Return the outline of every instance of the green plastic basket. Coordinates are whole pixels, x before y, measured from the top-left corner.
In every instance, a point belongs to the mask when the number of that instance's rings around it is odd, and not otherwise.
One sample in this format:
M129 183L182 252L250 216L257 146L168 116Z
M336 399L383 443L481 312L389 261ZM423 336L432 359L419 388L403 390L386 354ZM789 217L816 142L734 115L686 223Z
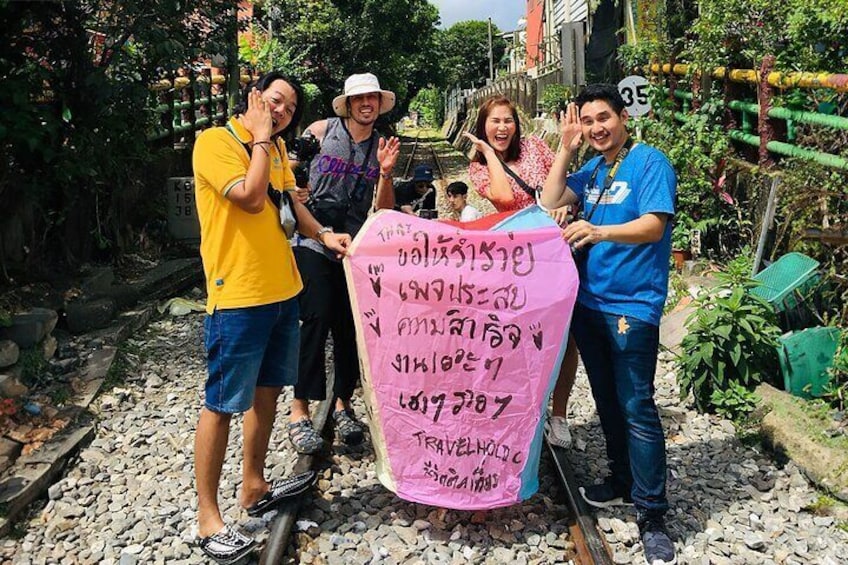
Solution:
M821 396L830 379L827 371L832 365L841 334L840 328L830 327L817 327L789 333L779 338L780 344L777 349L785 390L796 396L808 399Z
M790 252L780 258L765 269L755 275L754 279L760 281L761 285L752 290L753 293L767 300L778 313L787 311L797 306L799 302L803 301L805 295L818 281L820 277L818 273L819 262L801 253L795 252Z

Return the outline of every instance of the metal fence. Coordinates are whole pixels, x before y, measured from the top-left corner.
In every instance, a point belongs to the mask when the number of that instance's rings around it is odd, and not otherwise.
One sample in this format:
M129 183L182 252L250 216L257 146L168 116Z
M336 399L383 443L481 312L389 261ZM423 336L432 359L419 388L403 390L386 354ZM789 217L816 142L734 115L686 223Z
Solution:
M227 78L226 74L213 74L212 68L206 67L198 73L190 69L179 71L179 75L171 79L163 79L151 85L152 110L158 117L157 127L147 135L148 141L176 145L188 143L193 139L195 132L214 125L223 125L232 111L226 90ZM240 74L239 82L243 87L253 78L247 74Z
M794 101L782 106L775 105L777 95L805 89L825 89L839 96L848 93L848 74L816 73L803 72L783 73L773 71L774 59L766 57L760 70L716 68L710 73L707 79L724 81L724 98L712 100L728 109L725 125L731 138L740 143L757 148L757 156L751 159L763 167L773 164L777 156L796 157L838 169L848 170L848 159L844 155L825 152L815 148L803 147L797 143L796 131L801 124L822 126L848 132L848 116L838 114L839 104L833 106L837 113L828 113L817 107L805 107L806 97L797 95ZM547 73L535 78L517 74L504 77L484 87L474 90L452 90L446 96L446 120L456 123L491 95L500 94L507 96L528 115L536 116L541 109L541 100L545 90L550 84L563 84L563 68L554 68ZM655 64L646 70L676 104L675 117L680 121L686 121L690 113L705 103L710 92L702 76L685 64ZM842 114L848 104L842 96ZM747 85L747 89L733 88L734 85Z
M824 73L782 73L773 71L774 57L765 57L760 70L716 68L706 77L684 64L651 65L649 71L676 105L675 118L682 122L686 121L691 112L709 100L726 108L725 123L729 136L735 141L757 148L757 163L761 166L773 165L776 156L796 157L838 169L848 170L848 158L842 155L824 152L818 149L800 146L796 135L799 124L819 126L848 132L848 116L838 115L840 104L829 105L831 112L822 111L821 105L810 106L808 99L798 89L825 89L832 92L837 98L848 92L848 75ZM704 88L715 79L724 83L724 96L719 99L709 99L711 88ZM776 105L778 94L787 94L782 106ZM848 104L843 96L843 114ZM791 96L792 91L803 95ZM735 84L744 88L734 88Z

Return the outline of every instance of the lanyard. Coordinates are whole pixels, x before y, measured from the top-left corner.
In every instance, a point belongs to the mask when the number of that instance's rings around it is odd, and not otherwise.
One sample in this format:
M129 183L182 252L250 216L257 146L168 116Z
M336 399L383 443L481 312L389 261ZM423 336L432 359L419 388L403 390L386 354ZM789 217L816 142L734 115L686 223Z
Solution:
M605 193L610 187L614 180L620 166L634 144L633 139L629 137L617 154L613 164L608 172L601 190L595 203L589 213L584 219L589 223L600 203ZM588 193L590 189L594 187L600 167L605 162L602 155L598 163L595 167L585 187L584 192L587 196L588 203Z

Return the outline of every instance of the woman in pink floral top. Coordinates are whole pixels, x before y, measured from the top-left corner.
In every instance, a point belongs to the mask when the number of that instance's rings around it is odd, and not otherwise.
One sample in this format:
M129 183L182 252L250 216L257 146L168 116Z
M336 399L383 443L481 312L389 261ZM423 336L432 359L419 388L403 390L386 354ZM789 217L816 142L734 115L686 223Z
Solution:
M479 194L492 202L498 212L517 210L536 204L536 200L520 187L516 181L505 173L496 158L493 165L473 160L469 166L469 177ZM532 136L519 141L520 150L518 159L512 162L506 161L508 166L531 187L542 187L548 171L553 163L554 154L548 146L538 137ZM506 178L502 179L508 183L512 194L512 200L492 198L491 180L498 172ZM490 172L492 168L499 169L494 175Z
M491 202L499 212L523 209L536 203L536 197L523 190L513 178L506 173L500 160L531 187L543 187L554 160L554 152L538 137L521 138L520 126L516 107L507 97L496 95L484 101L479 110L475 128L475 134L465 133L466 137L472 141L476 154L469 166L469 176L477 191ZM554 391L551 415L547 427L548 442L567 449L571 446L571 437L566 418L568 400L575 380L578 355L573 339L569 337L568 345ZM564 207L549 212L557 223L564 227L568 210Z
M531 187L542 187L554 160L554 153L540 138L532 137L522 139L517 111L513 103L505 96L495 96L484 101L479 110L474 135L466 132L465 136L471 140L476 150L476 154L469 167L470 179L481 196L490 200L499 212L522 209L536 203L535 198L520 187L516 181L504 171L498 157Z

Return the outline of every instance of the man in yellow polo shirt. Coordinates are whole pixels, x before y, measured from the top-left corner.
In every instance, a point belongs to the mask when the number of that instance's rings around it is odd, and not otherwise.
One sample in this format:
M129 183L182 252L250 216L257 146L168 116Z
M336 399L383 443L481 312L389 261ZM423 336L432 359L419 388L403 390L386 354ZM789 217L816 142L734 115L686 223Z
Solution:
M296 127L301 115L302 92L298 84L278 73L268 73L246 92L244 100L226 126L205 130L196 140L193 157L198 214L201 228L201 251L208 292L205 334L208 368L204 405L198 422L195 441L195 474L198 496L198 545L210 558L229 564L251 553L256 541L225 523L216 500L232 414L243 412L243 477L239 503L254 517L273 509L280 501L309 487L314 480L314 472L268 482L264 476L265 458L275 417L277 398L283 386L295 384L298 375L299 315L297 296L303 286L286 236L280 224L279 211L268 195L269 185L279 191L292 190L295 184L281 137ZM321 226L298 200L291 198L300 233L313 238L328 249L343 256L351 237Z

